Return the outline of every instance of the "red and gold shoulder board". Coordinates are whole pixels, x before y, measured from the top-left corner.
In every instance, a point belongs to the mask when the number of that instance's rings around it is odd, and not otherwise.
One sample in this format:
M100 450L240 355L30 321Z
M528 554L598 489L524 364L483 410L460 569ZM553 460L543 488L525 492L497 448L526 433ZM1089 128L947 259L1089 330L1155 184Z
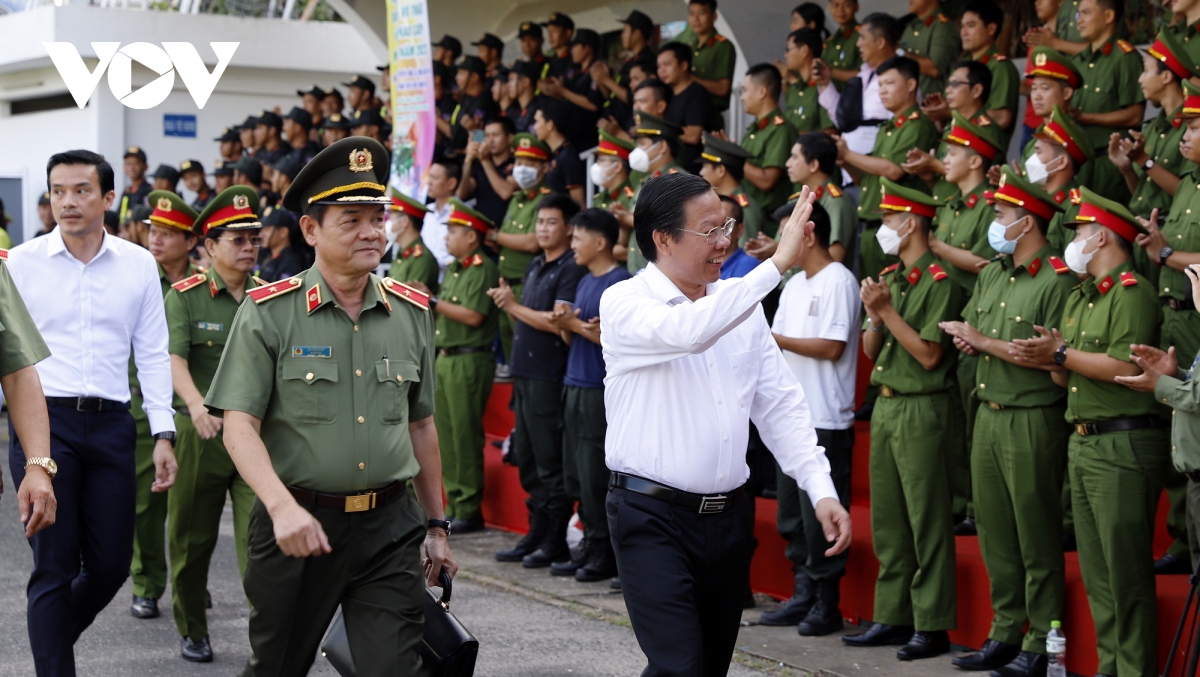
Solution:
M899 264L893 264L880 271L880 275L891 273L899 268Z
M778 126L785 124L785 119L781 116L775 116L772 121L774 125Z
M735 200L741 207L745 208L749 206L749 198L744 194L739 194L735 196Z
M247 291L247 295L259 304L297 289L301 286L302 280L298 277L292 277L279 282L273 283Z
M1134 52L1135 48L1132 44L1122 38L1116 41L1118 46L1124 53L1129 53Z
M951 21L950 20L946 15L942 13L938 13L937 18L939 22L944 23L948 23Z
M908 119L913 120L917 120L920 116L920 112L918 111L913 111L908 117Z
M928 269L935 280L940 281L948 277L947 273L937 263L928 265Z
M8 257L8 251L9 250L0 248L0 261L7 261Z
M1070 190L1070 199L1072 204L1076 205L1080 205L1082 202L1082 196L1081 191L1077 188Z
M834 197L842 197L842 192L839 187L832 183L827 183L826 187L830 195Z
M1059 275L1071 272L1069 267L1064 260L1056 256L1049 256L1047 260L1055 271Z
M724 36L720 34L716 34L715 37L716 41L720 42L724 42L728 39Z
M1134 272L1123 272L1118 276L1122 285L1128 287L1137 285L1138 282Z
M418 290L386 277L382 282L385 289L394 295L424 310L428 310L430 296Z
M625 186L624 191L626 197L631 199L636 196L636 191L630 186Z
M184 292L196 287L206 280L206 275L202 273L197 273L171 285L172 288L180 292Z
M998 61L1003 61L1007 60L1008 56L1001 54L997 54L993 57Z

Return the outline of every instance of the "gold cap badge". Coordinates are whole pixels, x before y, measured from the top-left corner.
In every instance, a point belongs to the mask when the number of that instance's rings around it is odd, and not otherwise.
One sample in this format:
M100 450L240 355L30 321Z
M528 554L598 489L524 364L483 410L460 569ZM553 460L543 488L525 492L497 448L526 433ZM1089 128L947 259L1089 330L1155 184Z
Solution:
M1038 53L1035 58L1035 65L1040 67L1045 65L1047 61L1047 55L1044 53Z
M157 208L162 211L172 211L172 204L170 200L166 197L158 198L157 204Z
M349 169L353 172L360 172L371 171L373 168L371 152L365 149L357 149L351 152L349 158Z
M242 210L249 208L249 202L246 196L241 194L233 195L232 201L232 205L235 209Z

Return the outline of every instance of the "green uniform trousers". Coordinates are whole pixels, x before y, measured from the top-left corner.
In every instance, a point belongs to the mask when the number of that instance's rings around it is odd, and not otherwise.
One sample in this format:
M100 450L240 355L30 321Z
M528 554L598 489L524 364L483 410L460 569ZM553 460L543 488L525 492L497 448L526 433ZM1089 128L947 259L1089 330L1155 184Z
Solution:
M1172 466L1168 470L1163 484L1167 493L1169 505L1166 523L1168 533L1174 540L1167 552L1183 560L1190 559L1192 550L1200 548L1200 543L1191 542L1191 526L1187 506L1188 479ZM1194 356L1200 353L1200 314L1193 310L1173 310L1164 306L1164 320L1161 332L1160 347L1164 350L1174 345L1177 358L1186 364L1189 355Z
M173 597L173 613L179 634L196 640L209 636L206 611L206 594L210 562L218 540L220 522L228 493L232 499L234 535L239 571L245 574L247 526L255 494L238 473L224 445L220 434L209 440L202 439L188 414L181 412L175 415L177 433L176 458L179 467L175 484L168 493L168 529Z
M978 358L959 353L956 371L958 399L951 404L956 413L951 415L952 448L954 457L952 512L955 516L975 516L972 498L972 445L976 414L980 401L972 394L975 384Z
M1165 474L1170 465L1168 429L1144 429L1133 431L1085 436L1071 434L1069 446L1069 472L1071 477L1075 523L1080 567L1096 630L1100 672L1111 675L1152 677L1157 674L1157 630L1155 577L1151 562L1155 514Z
M521 486L529 495L528 506L532 512L549 511L551 515L570 512L571 502L566 493L563 470L562 431L563 427L562 382L516 377L513 383L512 407L515 415L515 425L510 444L511 453L515 454Z
M155 441L150 430L148 420L142 409L143 399L136 393L131 396L131 408L136 426L135 464L137 483L133 557L130 569L134 596L158 599L163 595L167 583L166 530L169 492L153 493L151 489L155 476L153 453Z
M563 442L565 491L568 498L579 498L579 516L584 525L585 538L594 542L610 541L605 502L611 472L605 463L605 440L607 425L604 398L604 388L586 388L564 385L563 400Z
M319 645L340 603L342 609L350 648L359 677L374 677L421 674L419 649L423 633L425 588L421 549L426 532L426 513L415 499L404 493L377 509L349 514L339 509L305 506L320 523L331 545L331 552L318 557L294 558L283 554L275 540L272 520L260 501L255 500L249 521L248 559L243 586L252 606L248 632L253 655L240 677L276 677L307 674L316 656Z
M912 625L919 631L952 630L956 624L956 583L955 550L951 509L952 459L949 449L948 417L956 391L948 390L941 393L877 398L871 424L869 475L872 494L871 521L875 555L879 563L874 605L874 622L892 625Z
M848 558L848 550L829 558L824 555L829 546L810 499L793 478L785 474L776 463L777 491L777 527L781 536L787 541L785 554L796 570L803 567L812 580L821 581L826 580L835 582L843 576ZM853 427L845 430L816 429L817 443L824 448L834 486L843 507L850 509L851 463L855 436Z
M515 326L514 321L510 315L506 312L500 312L499 317L500 337L505 363L511 365L511 352ZM523 296L523 291L524 283L520 284L510 285L514 296L515 303L521 304Z
M483 450L485 443L483 417L492 388L495 370L495 355L489 350L485 352L438 356L435 368L438 386L435 396L435 420L441 452L443 482L447 499L446 514L448 519L472 520L482 518L482 505L484 494L484 463Z
M990 582L993 618L989 639L1012 645L1020 644L1025 651L1044 654L1051 621L1060 619L1064 601L1064 560L1061 536L1061 489L1067 463L1067 442L1072 429L1064 422L1065 405L1053 407L993 409L986 405L979 406L974 429L972 472L979 544Z

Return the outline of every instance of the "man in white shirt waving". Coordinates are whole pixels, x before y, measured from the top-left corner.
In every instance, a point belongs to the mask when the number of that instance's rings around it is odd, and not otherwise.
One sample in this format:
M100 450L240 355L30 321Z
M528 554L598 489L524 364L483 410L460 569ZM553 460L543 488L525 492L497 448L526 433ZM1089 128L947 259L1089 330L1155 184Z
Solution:
M135 424L131 415L128 369L131 344L151 431L157 440L153 455L156 473L151 491L164 492L173 484L177 467L173 452L174 430L167 326L157 265L148 250L105 233L103 216L114 200L114 172L102 156L82 149L52 155L47 170L51 205L58 228L9 252L8 267L51 354L36 366L47 401L51 433L50 460L42 467L52 475L58 505L56 525L29 537L35 563L28 587L27 627L37 675L75 676L74 643L130 576L136 495ZM10 464L16 483L25 477L26 457L20 436L11 438Z
M664 175L644 183L634 216L636 241L650 263L643 274L610 287L600 300L601 341L607 368L605 400L609 423L605 462L613 472L606 509L625 598L635 633L649 663L642 677L726 675L736 641L747 590L736 582L748 580L753 534L752 500L742 489L750 473L745 458L751 419L782 468L808 493L833 556L848 547L851 535L850 517L839 502L800 387L774 341L759 302L800 257L814 197L805 187L790 219L782 226L776 255L740 279L717 280L732 228L716 193L702 178L682 173Z

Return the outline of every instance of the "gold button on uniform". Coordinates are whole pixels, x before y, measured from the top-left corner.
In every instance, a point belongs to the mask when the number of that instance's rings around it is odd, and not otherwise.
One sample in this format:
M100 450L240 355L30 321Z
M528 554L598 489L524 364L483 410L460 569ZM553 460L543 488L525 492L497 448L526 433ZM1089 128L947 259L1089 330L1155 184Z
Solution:
M207 343L208 348L213 346L213 342L211 340L207 341Z
M355 374L357 377L361 377L362 375L362 371L363 370L360 369L356 370Z
M361 470L365 469L365 463L360 462L358 465L358 469Z
M1073 393L1077 393L1077 387L1072 387L1071 390Z
M365 422L365 418L363 416L359 416L356 421L360 424L364 423Z
M354 327L354 331L356 332L360 331L360 329L359 325L355 324Z
M883 371L883 367L881 366L877 366L876 369L878 371Z
M305 375L306 380L313 380L314 376L313 372L309 372Z

